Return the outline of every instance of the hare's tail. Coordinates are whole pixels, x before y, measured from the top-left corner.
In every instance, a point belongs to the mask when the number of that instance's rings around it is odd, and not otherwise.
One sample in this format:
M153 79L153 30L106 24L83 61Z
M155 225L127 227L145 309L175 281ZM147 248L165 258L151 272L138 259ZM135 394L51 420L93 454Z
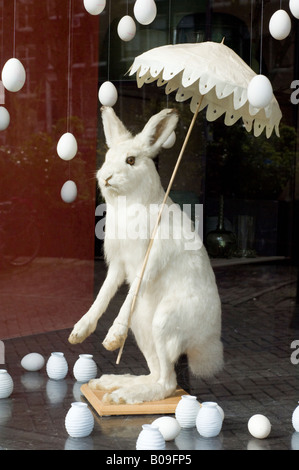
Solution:
M196 376L207 378L212 376L219 372L223 367L223 346L221 341L217 338L210 338L210 339L194 348L187 351L188 363L192 373Z

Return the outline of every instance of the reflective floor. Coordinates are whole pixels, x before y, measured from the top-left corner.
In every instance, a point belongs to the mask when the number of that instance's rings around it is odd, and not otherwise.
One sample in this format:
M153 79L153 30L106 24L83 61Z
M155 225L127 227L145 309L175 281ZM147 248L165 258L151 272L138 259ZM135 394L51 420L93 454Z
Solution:
M296 316L296 291L297 273L294 268L283 264L269 263L214 268L223 305L223 340L225 351L225 368L213 380L203 381L190 377L184 357L177 366L179 384L188 392L197 396L199 401L217 401L224 411L225 417L220 435L212 439L201 438L196 429L182 430L176 439L166 444L166 449L178 451L207 449L244 450L250 449L283 450L299 449L299 433L294 432L291 421L292 413L299 400L299 365L296 360L296 351L291 346L292 342L299 339L298 320ZM9 398L0 400L0 449L19 450L51 450L94 449L111 451L124 450L135 451L136 441L143 424L152 422L158 416L131 416L99 417L91 407L95 420L94 430L89 437L82 439L69 438L63 421L73 401L85 401L80 391L80 384L74 379L72 369L80 353L92 353L98 366L98 374L113 372L138 374L147 372L146 365L132 338L128 337L120 364L115 364L117 353L107 351L100 345L124 298L124 288L117 295L99 324L96 332L80 345L70 345L67 340L70 328L4 340L6 361L0 367L7 369L14 381L14 390ZM55 381L48 378L44 367L40 372L27 372L19 365L22 357L31 352L39 352L47 359L53 351L63 351L70 367L65 380ZM272 429L268 439L259 440L250 436L247 427L248 418L257 413L265 414L271 422ZM101 262L97 265L97 277L102 280L104 268Z

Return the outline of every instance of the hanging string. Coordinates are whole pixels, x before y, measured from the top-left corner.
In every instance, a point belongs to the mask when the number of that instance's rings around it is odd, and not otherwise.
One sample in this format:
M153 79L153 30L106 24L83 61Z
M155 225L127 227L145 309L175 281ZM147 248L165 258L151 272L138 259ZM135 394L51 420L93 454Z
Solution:
M69 3L69 10L68 14L69 18L68 33L68 72L67 70L68 77L68 81L67 88L68 86L67 95L67 131L69 132L70 123L71 109L71 98L72 76L72 69L71 65L72 51L72 0L70 0Z
M169 44L173 43L172 42L171 31L171 6L172 8L171 2L172 4L171 0L169 0L169 8L168 12L169 20L168 19L169 27L169 33L168 31L169 37Z
M14 20L13 37L13 57L15 57L16 53L16 0L14 0Z
M3 62L4 40L4 2L2 2L2 15L1 24L2 30L1 28L2 33L1 42L1 56L0 61L1 59L1 66ZM3 105L5 104L5 89L1 79L0 84L0 104Z
M107 78L109 82L110 76L110 59L111 35L111 0L109 0L108 11L108 49L107 68Z
M168 17L168 42L170 45L172 41L171 40L171 0L169 0ZM169 94L167 94L166 97L166 103L167 109L169 106Z
M253 0L251 0L251 13L250 30L250 58L249 56L250 63L250 67L252 67L252 46L253 28Z
M4 0L2 3L2 10L1 27L2 34L1 37L1 65L3 61L3 59L4 53L3 55L4 47Z
M260 75L262 72L262 58L263 40L263 26L264 8L264 0L262 0L261 13L261 30L260 37L261 35L260 42Z

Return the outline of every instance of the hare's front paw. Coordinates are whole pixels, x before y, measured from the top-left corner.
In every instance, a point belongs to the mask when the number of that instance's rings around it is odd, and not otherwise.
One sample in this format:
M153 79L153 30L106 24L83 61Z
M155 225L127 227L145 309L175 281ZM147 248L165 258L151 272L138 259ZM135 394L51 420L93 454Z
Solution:
M84 316L75 324L75 325L71 334L70 335L68 339L71 344L75 344L83 342L95 329L97 325L89 321L88 317Z
M121 347L127 335L127 331L128 329L127 325L123 325L115 321L109 330L103 342L103 345L107 350L112 351Z

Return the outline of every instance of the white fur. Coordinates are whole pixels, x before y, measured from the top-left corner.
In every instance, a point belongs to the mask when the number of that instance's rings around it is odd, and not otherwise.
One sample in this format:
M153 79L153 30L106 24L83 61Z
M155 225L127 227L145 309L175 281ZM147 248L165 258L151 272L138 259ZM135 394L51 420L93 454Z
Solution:
M162 217L158 231L152 247L130 326L149 367L150 374L145 376L121 375L105 375L88 383L91 387L106 390L104 398L107 402L120 403L134 403L163 399L175 391L177 383L174 367L180 355L186 353L192 373L202 377L211 376L223 367L223 353L221 339L221 306L214 275L208 256L198 235L186 221L186 217L168 197L166 209L172 208L174 224L169 224L169 217ZM126 334L132 301L153 226L148 222L156 218L165 194L152 158L157 155L162 145L175 128L178 120L177 112L167 109L162 111L150 119L141 133L133 137L115 114L112 108L102 107L102 115L104 130L108 147L105 162L97 174L98 183L107 204L107 211L104 246L108 269L107 276L90 310L76 323L69 339L71 343L81 342L95 330L98 321L121 284L127 281L130 291L103 343L108 350L119 348ZM131 223L144 235L132 240L130 236L116 236L116 231ZM131 166L126 161L128 156L136 157L135 164ZM169 230L170 237L162 237L163 228ZM193 236L193 250L188 244ZM173 235L179 229L180 237ZM125 207L119 204L125 200ZM143 210L136 210L136 205Z

